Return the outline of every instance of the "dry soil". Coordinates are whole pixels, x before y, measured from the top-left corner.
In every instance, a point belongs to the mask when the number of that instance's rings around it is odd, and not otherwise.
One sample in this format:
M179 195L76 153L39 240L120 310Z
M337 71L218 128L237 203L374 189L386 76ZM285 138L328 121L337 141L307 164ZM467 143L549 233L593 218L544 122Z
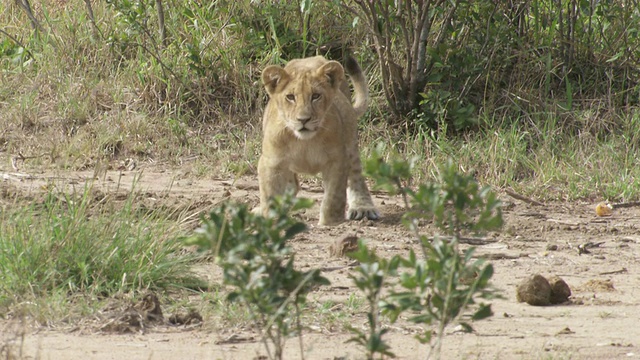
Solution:
M640 357L640 266L638 261L640 250L640 208L633 207L614 210L611 217L596 217L593 202L556 202L539 206L515 199L498 190L504 205L505 228L502 232L488 235L489 244L477 246L477 255L486 257L496 267L492 283L504 297L492 301L494 317L473 324L474 333L463 333L454 327L448 328L443 347L443 359L611 359ZM2 324L4 346L14 346L14 353L29 359L251 359L266 354L254 330L235 329L228 332L213 332L206 326L177 327L159 326L144 331L125 334L62 330L56 327L29 328L25 337L12 338L15 324ZM221 201L231 199L257 204L258 198L256 178L226 179L198 179L190 175L189 169L158 169L150 166L144 169L109 171L94 180L94 172L40 173L0 169L0 184L10 191L37 194L53 184L59 188L80 189L88 182L94 181L94 187L105 192L128 191L134 182L149 204L161 206L190 203L206 209ZM378 221L350 222L330 228L316 226L318 206L302 216L310 223L310 230L292 242L300 267L321 267L332 284L311 294L314 301L334 300L339 307L357 290L349 278L350 260L329 256L329 246L337 239L353 235L364 238L382 256L405 253L416 244L400 222L403 207L401 199L376 192L374 199L384 217ZM309 322L304 337L304 359L363 359L365 354L356 344L346 342L351 335L344 328ZM572 291L570 301L561 305L538 307L516 302L515 290L518 283L530 275L538 273L546 277L557 275L566 281ZM424 359L429 348L412 338L421 329L415 325L400 322L390 325L386 338L399 359ZM320 200L322 194L319 184L310 181L304 184L300 195ZM212 282L220 282L220 272L209 262L197 269ZM300 359L298 340L290 339L285 349L286 359ZM353 326L367 326L363 308L362 312L349 314ZM587 243L598 244L582 254L577 248Z

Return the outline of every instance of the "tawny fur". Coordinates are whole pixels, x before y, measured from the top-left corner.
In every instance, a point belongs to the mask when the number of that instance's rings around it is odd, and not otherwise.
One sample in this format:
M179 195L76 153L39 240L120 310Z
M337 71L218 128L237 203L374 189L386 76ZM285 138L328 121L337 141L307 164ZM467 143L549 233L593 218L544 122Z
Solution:
M332 225L345 221L345 207L348 199L348 219L376 219L380 216L373 203L363 176L358 147L357 120L366 110L369 98L366 80L357 62L351 58L347 66L354 88L354 104L352 105L344 68L337 61L330 61L321 56L292 60L285 67L269 66L263 70L262 79L270 98L263 117L263 135L262 154L259 161L258 172L260 191L260 211L267 216L269 199L273 196L282 194L289 188L298 191L297 173L322 174L324 192L319 221L320 225Z

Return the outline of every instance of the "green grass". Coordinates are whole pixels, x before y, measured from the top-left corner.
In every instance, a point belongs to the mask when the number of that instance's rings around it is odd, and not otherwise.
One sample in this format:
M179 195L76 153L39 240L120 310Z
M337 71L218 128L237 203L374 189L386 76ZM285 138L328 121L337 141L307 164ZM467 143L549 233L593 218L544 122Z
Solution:
M137 212L134 205L135 197L134 193L120 206L114 207L102 204L91 196L91 188L86 188L83 193L75 194L48 193L42 201L35 201L28 205L17 203L7 207L0 217L0 307L7 308L30 302L60 304L56 297L78 294L96 298L105 298L115 294L147 289L163 291L190 288L203 285L189 270L193 257L179 254L181 230L175 221L160 213L148 212Z
M227 332L231 329L242 329L257 327L257 325L252 319L250 309L243 305L235 302L229 302L227 299L228 291L221 289L216 289L201 294L199 301L202 305L203 316L211 321L205 322L205 326L210 330Z
M511 188L525 195L547 201L572 201L580 199L595 200L605 199L618 202L635 200L640 197L640 168L635 165L640 150L638 140L640 111L634 111L619 120L622 129L603 135L595 135L587 131L575 134L557 126L551 114L541 114L536 127L520 124L500 125L462 136L450 136L440 133L435 134L419 133L409 136L388 131L375 133L369 129L364 132L363 157L368 156L376 143L381 141L387 144L387 149L399 152L407 158L416 157L418 173L416 181L431 180L436 177L437 168L449 158L453 158L462 172L472 172L481 183L491 185L497 188Z

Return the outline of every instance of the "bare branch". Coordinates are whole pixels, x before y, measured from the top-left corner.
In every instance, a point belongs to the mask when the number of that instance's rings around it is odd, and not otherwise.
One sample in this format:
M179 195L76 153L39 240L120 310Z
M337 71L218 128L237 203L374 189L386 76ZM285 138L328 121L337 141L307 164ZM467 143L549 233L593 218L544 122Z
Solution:
M159 28L160 32L161 40L163 47L164 48L166 48L168 44L167 43L167 39L165 23L164 8L163 10L162 0L156 0L156 7L158 15Z
M99 29L96 24L94 14L92 9L91 0L85 0L85 3L89 17L90 21L91 21L93 34L94 39L100 39L99 34L101 34L100 30Z
M385 34L382 34L377 18L377 13L374 1L368 1L356 0L355 2L360 8L368 24L368 27L372 34L375 48L377 54L380 67L384 94L392 112L396 116L400 115L399 109L397 108L396 103L392 96L392 91L390 83L390 77L389 62L392 60L388 58L389 44L385 39L389 42L388 29L388 20L387 23L387 30L385 30Z
M41 26L34 15L32 9L28 0L16 0L16 4L24 9L26 13L32 24L32 26L35 32L42 31L42 27Z

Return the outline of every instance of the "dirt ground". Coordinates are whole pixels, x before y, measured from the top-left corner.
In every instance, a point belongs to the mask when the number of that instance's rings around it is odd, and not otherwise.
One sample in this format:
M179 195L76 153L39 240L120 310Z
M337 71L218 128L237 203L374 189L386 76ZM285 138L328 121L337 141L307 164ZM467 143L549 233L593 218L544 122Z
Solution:
M595 217L594 203L553 203L542 206L531 205L499 192L504 204L505 228L501 233L488 235L497 242L477 247L477 254L488 257L496 269L492 282L505 298L491 301L495 316L473 324L475 333L461 333L450 327L444 341L443 359L611 359L640 357L640 229L640 208L615 209L612 217ZM111 334L53 330L49 328L30 329L23 340L10 338L10 324L2 324L4 340L20 349L23 359L249 359L266 354L255 332L238 330L228 334L212 332L203 327L157 327L142 334ZM358 291L348 277L350 260L329 257L329 244L336 239L355 234L368 240L380 255L404 253L415 244L399 222L403 209L401 199L376 193L373 197L384 217L379 221L353 222L330 228L316 227L318 206L304 215L311 225L310 231L292 243L301 267L321 267L332 284L311 294L316 301L332 299L339 304ZM109 171L93 185L107 192L129 190L134 180L138 190L147 195L147 201L163 205L190 201L208 207L229 198L256 204L258 200L257 183L254 178L228 179L194 179L187 168L167 170L147 168L142 171ZM362 359L365 355L357 345L345 341L351 336L345 329L310 323L304 335L304 358L309 359ZM536 307L516 302L515 285L536 272L545 276L558 275L568 283L573 293L570 302L557 306ZM49 184L80 189L94 176L94 172L54 173L19 173L0 167L0 182L11 185L12 191L39 192ZM412 337L420 328L408 323L390 324L386 338L399 359L425 358L428 346L420 344ZM322 190L317 184L310 182L303 186L302 196L320 199ZM286 358L300 358L298 340L290 339L285 350ZM220 282L220 273L212 263L198 271L209 275L210 282ZM366 326L365 313L355 313L351 315L352 326ZM578 247L589 242L601 244L584 254L579 254Z

